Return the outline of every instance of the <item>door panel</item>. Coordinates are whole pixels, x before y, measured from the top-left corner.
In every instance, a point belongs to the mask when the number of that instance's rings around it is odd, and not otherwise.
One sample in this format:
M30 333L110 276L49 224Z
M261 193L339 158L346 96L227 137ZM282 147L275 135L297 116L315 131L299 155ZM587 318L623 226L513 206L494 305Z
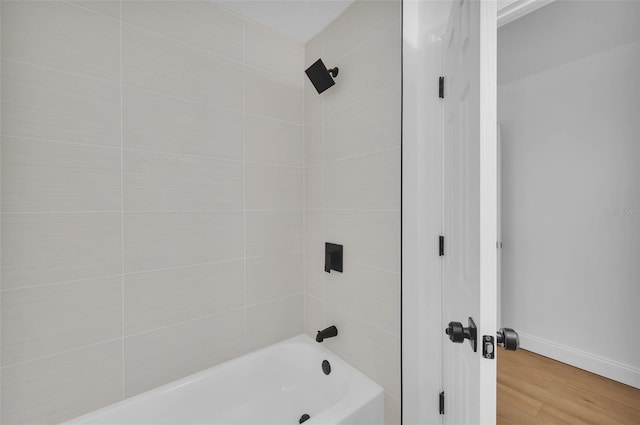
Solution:
M444 50L445 83L443 159L443 229L445 237L445 254L443 258L443 323L460 322L466 327L470 316L478 326L478 341L485 335L496 335L496 272L497 209L496 204L496 133L495 56L496 2L469 0L454 0ZM443 382L445 394L444 424L464 424L495 423L495 360L484 359L480 342L476 353L467 341L462 344L453 344L443 332Z

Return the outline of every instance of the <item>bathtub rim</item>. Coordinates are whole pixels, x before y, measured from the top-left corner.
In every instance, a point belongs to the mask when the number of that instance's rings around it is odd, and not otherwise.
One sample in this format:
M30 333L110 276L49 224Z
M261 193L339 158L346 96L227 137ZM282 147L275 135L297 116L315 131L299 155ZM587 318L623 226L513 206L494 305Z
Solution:
M346 374L347 388L345 394L336 403L304 422L309 425L320 424L339 424L344 422L365 406L377 400L384 400L384 389L370 378L333 352L306 334L303 333L282 341L263 347L189 375L116 402L62 422L60 425L81 425L106 413L118 408L122 408L134 405L137 401L147 399L156 395L165 394L203 379L213 374L215 368L231 367L235 363L240 363L259 356L269 350L275 350L279 347L294 344L310 346L333 364L340 365Z

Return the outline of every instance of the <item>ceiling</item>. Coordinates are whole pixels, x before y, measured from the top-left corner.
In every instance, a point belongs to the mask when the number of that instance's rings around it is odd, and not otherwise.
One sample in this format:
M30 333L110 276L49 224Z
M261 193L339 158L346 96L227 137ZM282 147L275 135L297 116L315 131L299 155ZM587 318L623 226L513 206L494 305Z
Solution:
M301 42L306 43L323 29L353 3L353 0L215 0L217 4L242 16L262 24Z

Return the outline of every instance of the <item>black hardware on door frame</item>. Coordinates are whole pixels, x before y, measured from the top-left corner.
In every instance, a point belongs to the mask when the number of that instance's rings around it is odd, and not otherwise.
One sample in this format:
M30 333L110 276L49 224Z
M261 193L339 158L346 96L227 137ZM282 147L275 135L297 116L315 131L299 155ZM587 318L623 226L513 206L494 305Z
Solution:
M462 322L449 322L448 327L445 331L451 341L455 343L462 343L466 339L468 339L471 345L474 352L477 352L477 328L473 320L470 316L468 319L468 327L463 327Z
M518 333L514 330L510 328L501 328L497 333L497 344L501 345L504 349L510 351L516 351L519 347L519 337Z
M519 347L519 336L517 332L510 328L501 328L497 333L497 344L501 346L506 350L511 351L516 351ZM494 336L484 335L482 343L483 345L483 357L489 359L495 359Z

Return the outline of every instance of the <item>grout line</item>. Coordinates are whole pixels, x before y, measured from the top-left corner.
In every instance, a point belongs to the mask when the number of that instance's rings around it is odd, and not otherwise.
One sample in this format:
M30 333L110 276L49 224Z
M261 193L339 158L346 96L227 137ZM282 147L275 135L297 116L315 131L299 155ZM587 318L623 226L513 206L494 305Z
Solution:
M324 160L322 164L329 164L353 159L357 159L365 157L372 156L378 154L392 151L396 150L400 151L400 145L391 147L383 148L367 152L367 153L353 155L342 157L337 158L329 160Z
M303 124L299 122L291 121L284 120L273 117L268 116L254 113L250 113L245 111L245 115L249 116L254 117L262 118L273 122L277 122L294 126L303 126Z
M334 109L321 119L330 118L337 114L342 114L346 110L354 107L371 100L372 99L394 89L400 89L400 85L396 82L395 82L374 91L354 101L353 101ZM320 118L310 123L311 124L320 121Z
M204 315L158 327L125 335L123 339L125 339L153 332L186 324L219 316L232 312L242 310L246 311L247 307L253 307L261 305L264 305L289 299L298 297L304 294L301 291L293 294L288 294L284 296L272 298L255 303L253 303L210 314Z
M144 270L128 272L123 273L124 276L131 276L141 274L158 272L185 269L210 265L215 265L229 263L243 260L245 257L236 257L238 258L225 259L223 260L206 262L175 266ZM251 259L256 258L261 258L261 256L256 256L252 257L248 257Z
M247 163L246 160L246 96L246 36L247 26L246 21L242 20L242 62L243 66L242 71L242 122L242 136L243 158L243 302L242 306L243 314L243 351L246 351L249 345L248 336L247 313L247 262L246 253L247 231L247 219L246 174Z
M125 280L124 276L125 266L125 260L124 256L125 246L124 217L124 149L124 89L123 84L124 80L123 69L123 28L122 19L123 9L122 0L119 0L119 27L120 79L120 175L121 191L120 195L121 211L121 271L122 275L121 280L121 326L122 348L121 358L122 362L122 399L126 399L125 348L125 342L124 338L125 330L125 319L126 315L125 310Z
M233 308L213 314L206 315L178 322L172 323L172 324L134 333L121 337L98 342L96 343L85 345L35 358L25 360L4 365L0 369L4 369L36 361L42 360L93 347L114 342L121 341L124 348L124 342L126 339L153 332L190 323L215 317L239 310L245 308L239 307L241 308ZM297 293L262 301L261 302L248 305L250 307L267 304L301 296L302 292Z
M51 211L3 211L2 214L9 215L23 215L46 214L112 214L110 215L116 214L120 214L122 210L114 210L92 211L58 211L55 210Z
M203 103L188 99L188 98L170 94L165 92L161 92L143 87L138 86L131 84L122 84L126 89L131 89L162 97L169 99L173 99L193 106L204 107L208 110L212 110L216 109L239 114L243 114L242 108L238 109L231 108L218 105L203 105ZM293 126L302 126L302 122L289 121L265 115L254 113L245 112L246 115L265 119L269 121L292 125ZM33 66L37 66L39 65L28 64Z
M307 218L304 210L306 206L306 200L307 196L306 191L307 170L306 159L307 142L306 121L306 104L305 99L306 95L304 75L301 75L303 85L302 94L302 119L303 123L302 132L302 154L301 163L303 164L302 183L302 244L302 272L303 310L302 325L304 334L307 330L307 314L308 308L306 294L307 296L306 257L304 253L306 244L307 232ZM302 65L301 69L305 69L306 55L306 43L303 47L302 56Z
M4 139L11 138L15 139L32 141L39 142L50 143L54 143L94 148L116 150L121 150L121 146L116 146L102 145L87 143L76 142L64 140L54 139L48 139L39 137L21 136L4 133L0 135Z
M3 292L1 290L3 289L2 268L4 266L3 245L3 238L0 237L0 309L2 305ZM0 311L0 365L3 364L2 344L3 338L3 332L6 328L3 326L3 315ZM0 366L0 409L1 411L4 399L3 395L3 380L2 378L3 370ZM4 90L3 79L2 77L3 65L2 61L0 61L0 97ZM2 105L4 102L0 102L0 135L2 132L2 123L4 123L4 118L2 114L3 110ZM2 174L0 171L0 207L2 206L3 194ZM3 217L2 208L0 208L0 236L2 235L3 225ZM2 162L2 140L0 136L0 169ZM2 33L1 28L2 24L2 8L0 3L0 37ZM0 57L2 53L1 40L0 41ZM0 410L0 419L2 417L2 413ZM4 319L6 322L6 317Z
M98 15L109 20L114 21L120 23L122 18L122 8L120 5L120 9L119 13L120 17L119 19L115 18L114 17L96 10L85 7L78 3L69 1L70 0L63 0L62 2L70 6L72 6L78 8L95 15Z
M289 78L285 78L277 72L269 69L249 64L246 61L246 25L243 21L243 56L241 60L236 59L203 47L197 45L145 27L128 21L121 21L125 26L129 26L147 33L150 33L157 36L191 48L212 56L222 59L240 66L247 67L266 74L281 81L289 81ZM266 28L262 23L261 26Z
M159 209L155 210L101 210L95 211L91 210L63 211L52 210L34 211L3 211L2 214L11 215L48 214L120 214L122 213L126 215L141 214L152 214L156 213L163 214L178 214L183 213L187 214L200 213L223 213L242 212L244 209L219 209L197 210L164 210ZM271 209L247 208L246 210L250 212L295 212L302 210L298 208L280 209Z
M303 291L299 291L294 293L281 296L264 300L246 305L246 307L254 307L256 306L268 304L281 301L292 298L296 298L300 296L304 297L304 293Z
M322 239L326 241L326 212L325 207L326 169L324 157L325 153L325 128L326 124L325 115L325 98L321 96L321 165L322 169L321 176L321 190L320 194L322 215L321 229ZM323 272L320 288L322 312L322 328L327 327L327 314L325 290L326 282L327 278ZM325 47L325 33L323 30L322 35L322 57L325 57L326 50Z
M51 144L61 144L82 147L89 147L98 149L117 150L128 152L133 152L150 154L154 155L187 158L203 159L213 161L218 161L236 163L241 163L246 162L250 164L264 165L282 168L303 169L305 164L298 165L263 161L245 161L242 159L235 159L216 156L204 155L189 153L164 151L160 150L153 150L137 148L125 148L123 145L123 133L121 136L121 142L120 146L110 146L84 143L53 139L46 139L34 137L20 136L2 134L0 136L4 139L11 138ZM6 143L6 140L1 143Z
M214 313L196 317L189 319L180 321L150 329L125 335L123 339L127 339L154 332L195 322L208 319L215 317L221 316L228 313L238 311L242 309L242 307L229 308L230 309Z
M112 279L117 278L122 276L122 272L117 274L108 275L78 279L68 280L62 281L58 281L49 283L37 284L23 286L17 287L3 288L0 292L10 292L23 290L27 290L33 288L39 288L59 285L79 283L79 282L90 281L105 279Z
M374 213L383 212L391 212L395 213L400 212L400 208L382 209L375 209L371 208L369 209L363 208L359 209L355 208L324 208L324 211L327 216L329 212L330 213L343 212L370 212Z
M48 211L1 211L5 215L27 215L50 214L122 214L126 215L145 214L208 214L242 212L244 211L253 213L266 212L323 212L321 211L330 212L399 212L401 209L387 208L303 208L273 209L247 208L245 209L220 209L198 210L122 210L109 210L95 211L89 210L85 211L81 210L75 211L58 211L54 210Z
M24 65L65 75L78 78L83 78L107 84L114 85L120 85L122 84L114 81L90 75L84 74L75 73L51 67L44 65L19 60L9 57L5 56L1 56L0 60L10 62L17 64Z
M5 369L13 367L18 366L32 362L43 360L59 356L69 353L78 351L102 345L117 342L124 339L119 337L91 344L85 345L62 351L57 352L43 356L38 357L11 363L2 366L0 369Z
M6 288L1 289L0 292L7 292L24 290L36 288L77 283L85 281L90 281L104 279L117 278L123 276L131 276L141 274L184 269L199 267L210 265L215 265L245 260L253 260L268 257L270 256L266 254L264 255L256 255L226 259L215 261L196 263L168 267L162 268L150 269L107 275L68 280L39 284L35 284L18 287ZM292 255L303 254L303 251L284 251L281 253Z
M393 275L400 276L400 271L394 271L370 265L370 264L363 263L355 261L352 261L352 264L355 265L365 268L366 268L380 272Z

